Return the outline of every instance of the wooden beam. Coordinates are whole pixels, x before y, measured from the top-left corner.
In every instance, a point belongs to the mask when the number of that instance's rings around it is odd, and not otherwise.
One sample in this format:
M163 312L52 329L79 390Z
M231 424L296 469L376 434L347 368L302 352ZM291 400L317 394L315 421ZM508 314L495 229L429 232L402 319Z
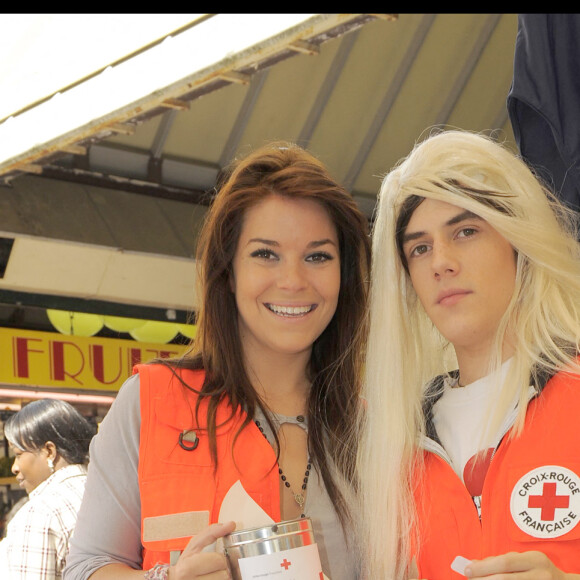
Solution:
M382 20L393 21L397 20L399 16L398 14L369 14L369 15Z
M164 100L161 104L163 106L171 109L184 111L190 109L190 103L186 101L175 98L169 98Z
M61 146L61 151L75 155L86 155L88 150L86 147L78 145L72 144L62 147Z
M129 135L133 135L135 131L135 127L131 125L117 123L117 124L110 125L108 128L114 132L117 133Z
M27 164L19 166L18 166L17 170L27 173L35 174L39 175L43 173L43 169L41 165L31 164Z
M288 48L294 51L299 53L313 55L318 55L320 52L320 46L303 40L297 40L289 44Z
M232 70L230 71L225 71L220 73L219 77L230 82L241 84L249 84L251 77L251 75Z

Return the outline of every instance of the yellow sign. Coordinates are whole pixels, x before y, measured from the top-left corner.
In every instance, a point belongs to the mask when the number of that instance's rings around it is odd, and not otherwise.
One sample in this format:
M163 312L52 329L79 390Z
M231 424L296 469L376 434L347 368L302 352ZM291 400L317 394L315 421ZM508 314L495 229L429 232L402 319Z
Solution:
M30 331L16 329L0 328L0 384L36 386L42 387L116 391L131 374L133 365L139 362L145 362L158 357L168 358L181 355L187 348L182 345L143 343L129 340L91 337L67 336L55 333Z

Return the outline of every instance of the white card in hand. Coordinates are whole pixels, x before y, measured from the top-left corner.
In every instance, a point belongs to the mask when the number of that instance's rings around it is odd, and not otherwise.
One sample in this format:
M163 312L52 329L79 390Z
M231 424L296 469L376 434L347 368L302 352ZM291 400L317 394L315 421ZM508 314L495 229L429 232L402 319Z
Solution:
M471 563L471 561L461 556L457 556L453 561L451 565L451 569L460 574L465 576L465 569L467 565Z
M245 490L239 479L232 486L223 499L219 514L218 521L222 523L232 520L236 522L236 529L238 530L266 526L275 522L253 499Z

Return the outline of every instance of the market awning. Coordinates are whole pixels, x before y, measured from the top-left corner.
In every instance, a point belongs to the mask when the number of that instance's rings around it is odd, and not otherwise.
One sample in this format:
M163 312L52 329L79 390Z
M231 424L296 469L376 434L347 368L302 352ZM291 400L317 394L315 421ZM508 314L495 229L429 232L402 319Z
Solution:
M300 53L316 53L322 43L357 28L381 15L357 14L203 14L185 16L172 24L181 27L159 39L159 28L151 32L150 44L125 45L110 53L110 64L89 62L84 71L74 59L77 78L63 77L59 86L39 74L38 86L33 83L29 90L32 96L20 101L10 100L0 110L0 177L7 179L23 172L42 173L41 164L53 155L68 153L84 154L88 145L114 134L132 132L138 124L169 109L186 109L190 101L230 83L247 84L253 74L279 61ZM13 53L4 66L14 69L27 65L17 62L27 56ZM106 39L106 30L93 24L90 29L99 33ZM11 95L19 89L17 80L10 88ZM69 58L74 55L74 46L68 46ZM17 75L7 75L7 79L19 79Z

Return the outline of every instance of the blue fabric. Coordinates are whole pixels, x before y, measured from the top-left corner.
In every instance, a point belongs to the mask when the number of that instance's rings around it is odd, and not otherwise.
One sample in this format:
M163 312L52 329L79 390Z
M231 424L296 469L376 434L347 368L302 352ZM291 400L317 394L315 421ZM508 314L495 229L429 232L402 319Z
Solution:
M514 76L507 100L508 112L520 153L529 165L533 167L565 204L580 212L580 14L520 14L518 18L518 28L514 56Z

